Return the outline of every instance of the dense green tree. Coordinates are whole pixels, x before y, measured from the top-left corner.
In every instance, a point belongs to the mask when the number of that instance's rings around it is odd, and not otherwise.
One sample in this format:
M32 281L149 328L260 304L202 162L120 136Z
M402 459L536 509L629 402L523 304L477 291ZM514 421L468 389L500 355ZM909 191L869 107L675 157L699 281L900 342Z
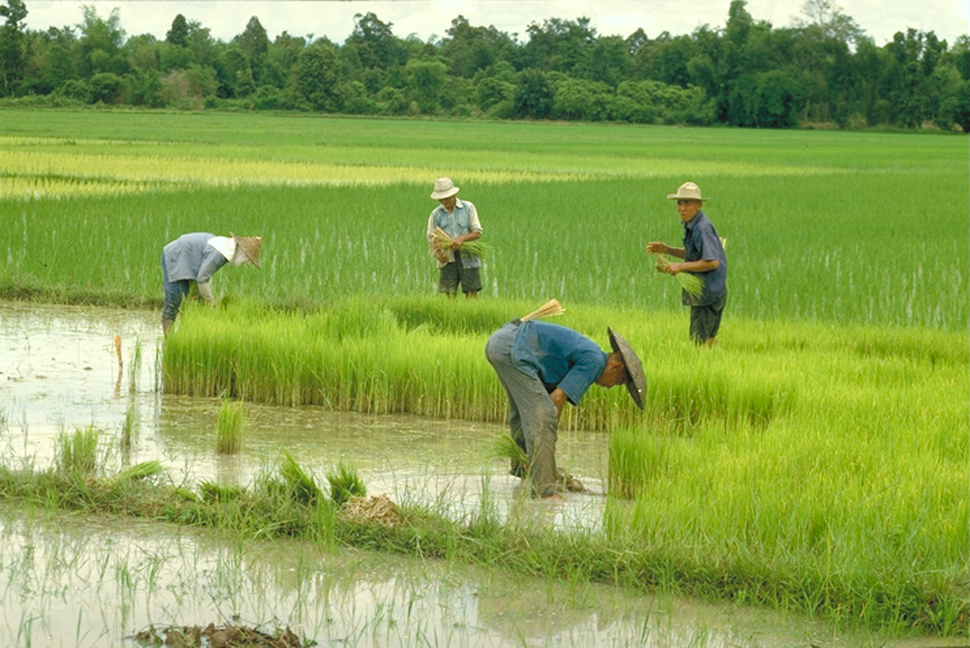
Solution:
M101 73L108 72L122 74L128 70L121 52L125 37L125 32L121 27L120 10L114 7L107 20L100 18L94 6L82 5L83 21L79 27L81 34L78 43L81 60L81 74L88 77Z
M350 36L346 39L345 46L355 48L364 67L386 69L396 66L403 66L407 60L407 51L401 41L394 36L392 30L392 23L383 23L372 11L363 15L359 14L355 15L355 27Z
M0 7L0 14L6 18L4 25L0 27L0 82L2 86L0 90L0 95L6 96L14 94L24 77L26 58L24 30L23 22L28 14L27 10L22 0L7 0L6 6Z
M545 73L537 69L526 69L521 72L518 85L513 100L512 114L518 118L545 119L551 115L554 101L554 91Z
M46 32L29 35L27 42L27 56L24 79L21 85L21 93L45 95L56 91L69 81L75 80L78 75L76 61L73 51L76 44L76 37L70 28L59 29L52 27Z
M584 69L576 70L587 63L590 50L596 39L596 31L589 27L590 18L582 17L574 21L563 20L556 18L545 20L541 25L535 22L531 23L526 29L530 39L523 48L523 56L522 61L525 66L545 71L555 71L570 74L577 70L581 75Z
M942 129L969 126L970 36L960 36L950 48L932 32L900 31L888 45L878 48L834 0L806 0L794 26L778 29L751 16L745 0L726 0L727 20L723 30L702 26L687 35L660 34L652 41L641 28L626 37L597 35L586 18L571 20L552 18L529 24L526 43L491 27L475 26L457 15L443 38L424 41L412 34L401 40L373 13L355 16L354 29L341 47L324 39L291 37L285 32L271 42L256 15L229 43L217 40L197 22L176 14L164 41L145 33L126 40L117 8L104 20L93 6L82 7L83 19L77 26L37 32L24 28L24 0L0 0L7 24L0 26L0 96L53 95L56 99L192 109L221 106L220 98L254 109L296 109L391 115L414 114L485 115L501 118L612 120L639 123L732 124L737 126L783 128L821 122L849 129L891 124L914 129L932 123Z
M408 95L415 103L419 111L424 114L433 114L438 110L445 86L448 81L448 67L440 61L411 59L405 67L408 79Z
M188 46L189 26L187 20L180 12L175 17L169 30L166 35L166 42L179 47L184 47Z
M341 109L341 100L339 86L343 79L334 47L328 43L318 41L300 52L291 78L299 96L311 109L327 112L335 112Z
M474 27L460 14L452 22L441 48L442 55L451 61L451 75L467 78L471 78L478 72L491 66L497 61L511 59L515 46L511 38L493 27Z
M236 77L248 77L251 82L261 82L265 60L269 46L269 41L267 33L256 16L252 16L249 20L244 31L233 39L233 42L246 57L248 64L245 68L241 66L236 67ZM245 87L249 87L249 82L241 82ZM248 67L248 72L244 69Z

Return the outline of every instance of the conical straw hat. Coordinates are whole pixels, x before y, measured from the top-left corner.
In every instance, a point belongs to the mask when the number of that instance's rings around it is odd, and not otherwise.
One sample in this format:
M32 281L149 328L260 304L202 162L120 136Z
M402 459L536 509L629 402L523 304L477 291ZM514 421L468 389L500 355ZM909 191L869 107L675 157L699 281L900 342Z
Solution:
M230 232L231 236L239 248L241 248L251 263L259 270L260 267L258 258L262 243L262 238L257 236L241 237Z
M608 332L612 349L620 354L630 379L626 384L628 390L632 398L639 409L643 409L645 400L646 378L639 358L631 346L618 334L612 328L608 328Z

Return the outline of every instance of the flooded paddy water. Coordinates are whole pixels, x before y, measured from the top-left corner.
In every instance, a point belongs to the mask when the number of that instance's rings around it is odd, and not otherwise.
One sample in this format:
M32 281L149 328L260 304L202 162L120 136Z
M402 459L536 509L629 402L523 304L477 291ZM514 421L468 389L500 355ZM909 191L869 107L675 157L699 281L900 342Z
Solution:
M963 645L954 641L901 640L845 634L813 620L726 605L704 605L667 596L639 595L600 585L572 585L511 575L495 570L346 549L325 550L306 542L241 540L175 525L28 510L7 504L0 507L0 646L135 646L134 634L151 626L219 624L230 620L255 626L288 627L323 646L648 646L678 648L825 646L937 647ZM215 452L219 400L165 395L160 384L160 326L155 312L0 303L0 460L6 466L45 469L53 462L59 435L92 425L100 430L104 464L112 469L159 459L171 480L191 487L203 480L248 487L255 475L277 463L283 450L320 479L341 461L357 469L370 495L385 494L397 503L419 503L456 519L476 510L484 494L502 515L526 516L539 524L596 531L605 505L606 441L604 434L561 433L557 455L560 465L589 489L556 503L523 501L504 461L489 455L502 426L401 416L364 416L310 408L284 408L246 403L242 452L227 456ZM125 419L134 414L131 446L120 444Z

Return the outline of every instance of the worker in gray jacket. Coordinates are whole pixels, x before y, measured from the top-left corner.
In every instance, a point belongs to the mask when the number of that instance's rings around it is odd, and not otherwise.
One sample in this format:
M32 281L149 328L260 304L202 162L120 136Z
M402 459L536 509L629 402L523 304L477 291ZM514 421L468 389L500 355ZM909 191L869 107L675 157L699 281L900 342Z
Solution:
M231 233L229 237L200 232L185 234L163 247L162 260L164 299L162 315L163 333L167 335L176 318L182 301L188 293L193 281L197 284L199 294L208 304L215 301L209 283L214 273L227 263L235 266L248 262L259 268L258 258L262 241L261 237L241 237Z

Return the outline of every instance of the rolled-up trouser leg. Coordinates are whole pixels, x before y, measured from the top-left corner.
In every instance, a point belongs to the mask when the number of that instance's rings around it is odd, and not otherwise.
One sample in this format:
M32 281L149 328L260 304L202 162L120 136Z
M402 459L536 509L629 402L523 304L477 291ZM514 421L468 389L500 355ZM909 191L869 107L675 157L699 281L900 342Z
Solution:
M510 425L513 436L521 446L520 438L516 438L516 428L520 428L529 462L529 474L534 494L543 497L557 493L555 449L557 439L558 411L541 381L518 368L512 363L511 350L517 328L517 324L509 324L493 334L486 347L486 356L496 371L510 399Z

